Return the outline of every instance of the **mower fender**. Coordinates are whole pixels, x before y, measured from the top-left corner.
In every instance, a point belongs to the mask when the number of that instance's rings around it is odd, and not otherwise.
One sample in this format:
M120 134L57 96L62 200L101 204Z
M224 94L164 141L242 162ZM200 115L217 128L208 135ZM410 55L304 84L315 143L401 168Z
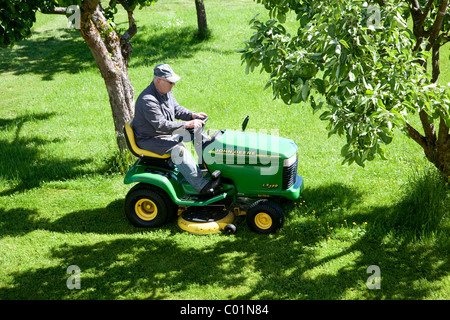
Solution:
M166 171L160 171L156 170L152 172L153 171L140 170L143 168L133 166L127 173L124 179L124 184L141 183L146 183L157 187L165 191L175 203L179 202L179 199L177 195L181 191L178 182L175 178L171 178L171 174Z
M183 199L185 192L179 180L180 179L178 174L172 173L159 169L154 169L143 166L133 166L127 173L124 179L124 184L139 183L146 183L158 187L166 192L175 204L185 206L204 206L225 199L227 195L227 191L208 199L198 200L200 199L187 200ZM230 192L229 188L228 192Z

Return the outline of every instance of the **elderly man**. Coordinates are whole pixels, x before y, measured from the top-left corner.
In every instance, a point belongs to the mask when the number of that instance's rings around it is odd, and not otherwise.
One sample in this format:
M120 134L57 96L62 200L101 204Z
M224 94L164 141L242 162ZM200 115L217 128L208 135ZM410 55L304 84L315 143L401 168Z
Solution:
M133 122L133 128L137 145L141 148L155 153L161 155L170 153L178 161L174 161L179 170L183 176L192 186L196 191L202 194L213 193L220 183L219 180L210 181L205 179L199 167L188 151L174 138L172 134L176 129L200 128L205 123L200 119L204 119L208 116L202 112L199 113L193 112L178 104L171 90L180 79L167 64L159 64L154 69L154 77L152 82L139 96L135 104L135 116ZM175 121L176 118L183 121Z

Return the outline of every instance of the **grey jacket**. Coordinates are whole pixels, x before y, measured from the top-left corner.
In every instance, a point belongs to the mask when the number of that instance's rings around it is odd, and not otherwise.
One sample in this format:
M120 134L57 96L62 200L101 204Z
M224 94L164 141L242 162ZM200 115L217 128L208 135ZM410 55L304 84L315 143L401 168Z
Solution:
M141 148L161 155L168 153L178 142L172 136L173 131L180 128L184 128L186 123L174 120L178 119L187 121L192 119L193 112L179 105L172 92L162 95L156 88L153 82L138 96L135 105L135 114L133 122L133 128L137 145Z

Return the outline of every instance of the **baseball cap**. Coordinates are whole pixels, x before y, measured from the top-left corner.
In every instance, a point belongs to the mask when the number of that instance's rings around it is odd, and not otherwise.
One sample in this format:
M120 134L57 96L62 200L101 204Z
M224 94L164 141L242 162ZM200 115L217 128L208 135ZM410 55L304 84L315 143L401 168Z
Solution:
M158 64L154 69L154 76L166 78L169 81L175 83L181 79L178 75L174 73L170 66L167 64Z

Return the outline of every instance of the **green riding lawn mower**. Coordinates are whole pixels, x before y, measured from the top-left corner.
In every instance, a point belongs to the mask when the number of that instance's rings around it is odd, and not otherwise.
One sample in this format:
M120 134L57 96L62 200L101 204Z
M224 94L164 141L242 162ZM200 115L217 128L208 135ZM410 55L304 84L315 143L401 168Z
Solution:
M124 180L125 184L135 184L126 195L125 204L125 212L128 219L135 227L159 228L175 218L180 229L194 234L207 234L221 232L231 234L236 232L236 224L244 219L251 230L257 233L273 233L283 226L284 214L279 203L283 200L297 200L303 190L303 178L297 174L298 146L291 140L273 135L245 131L249 117L242 123L242 131L219 130L210 135L201 128L191 131L187 134L179 134L176 138L184 143L191 139L199 159L199 165L206 179L221 179L221 185L213 194L203 195L195 191L178 170L170 154L160 155L141 149L136 145L131 120L123 129L130 152L139 158L127 173Z

